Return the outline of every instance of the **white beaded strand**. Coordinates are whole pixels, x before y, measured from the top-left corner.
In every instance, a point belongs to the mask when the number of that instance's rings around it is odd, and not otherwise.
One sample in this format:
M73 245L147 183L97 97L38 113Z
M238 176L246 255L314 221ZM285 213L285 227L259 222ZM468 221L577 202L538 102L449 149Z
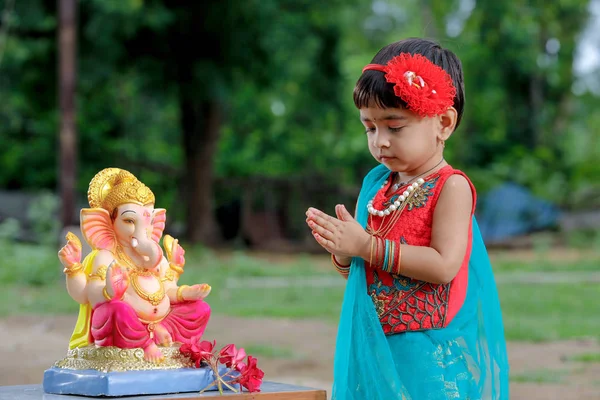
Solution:
M367 203L367 208L368 212L372 215L381 217L386 216L400 208L403 203L408 200L410 194L423 184L425 182L422 177L415 182L406 188L406 190L394 201L395 202L383 210L376 209L373 205L373 201L375 197ZM386 180L381 187L382 190L387 185L388 181Z

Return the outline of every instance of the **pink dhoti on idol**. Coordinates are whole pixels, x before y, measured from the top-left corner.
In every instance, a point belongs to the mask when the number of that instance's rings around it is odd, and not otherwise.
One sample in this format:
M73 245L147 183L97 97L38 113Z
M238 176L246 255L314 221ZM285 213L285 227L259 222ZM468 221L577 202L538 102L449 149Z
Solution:
M164 327L171 336L173 341L189 344L193 338L202 336L210 316L210 306L202 300L190 301L171 305L169 313L161 320L157 322L143 321L138 317L135 311L129 304L115 299L97 305L92 312L90 335L90 341L99 346L115 346L121 348L145 348L153 342L159 344L157 336L153 334L158 324Z

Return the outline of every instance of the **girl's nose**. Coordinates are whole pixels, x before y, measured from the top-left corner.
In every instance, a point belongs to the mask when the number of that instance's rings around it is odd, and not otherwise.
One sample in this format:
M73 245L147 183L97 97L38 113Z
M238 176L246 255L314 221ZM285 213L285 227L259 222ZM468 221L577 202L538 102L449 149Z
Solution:
M381 133L377 131L374 138L374 143L375 147L380 148L384 148L389 147L389 141L386 135Z

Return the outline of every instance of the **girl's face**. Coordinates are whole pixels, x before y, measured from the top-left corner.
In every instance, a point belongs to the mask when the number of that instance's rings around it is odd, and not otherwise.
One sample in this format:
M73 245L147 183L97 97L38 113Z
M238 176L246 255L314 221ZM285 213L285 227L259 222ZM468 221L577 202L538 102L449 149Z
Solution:
M374 158L392 171L408 173L417 170L425 165L434 158L437 162L443 151L443 141L447 138L442 117L423 118L408 110L401 108L388 108L371 107L360 109L360 118L366 129L366 134L370 151Z

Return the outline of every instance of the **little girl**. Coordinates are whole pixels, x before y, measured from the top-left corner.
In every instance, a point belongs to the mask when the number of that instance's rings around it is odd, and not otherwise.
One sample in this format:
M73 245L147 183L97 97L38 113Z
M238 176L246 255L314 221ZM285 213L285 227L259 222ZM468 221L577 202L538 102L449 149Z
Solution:
M332 254L332 261L339 273L348 278L341 315L335 353L333 399L367 400L508 399L508 367L501 312L491 267L474 215L476 196L475 189L465 174L452 168L444 159L444 145L460 123L464 106L464 89L461 63L453 53L428 40L408 39L384 47L363 70L354 90L354 103L359 110L370 152L380 164L364 178L354 219L342 204L335 207L336 218L314 208L307 210L307 222L317 242Z

